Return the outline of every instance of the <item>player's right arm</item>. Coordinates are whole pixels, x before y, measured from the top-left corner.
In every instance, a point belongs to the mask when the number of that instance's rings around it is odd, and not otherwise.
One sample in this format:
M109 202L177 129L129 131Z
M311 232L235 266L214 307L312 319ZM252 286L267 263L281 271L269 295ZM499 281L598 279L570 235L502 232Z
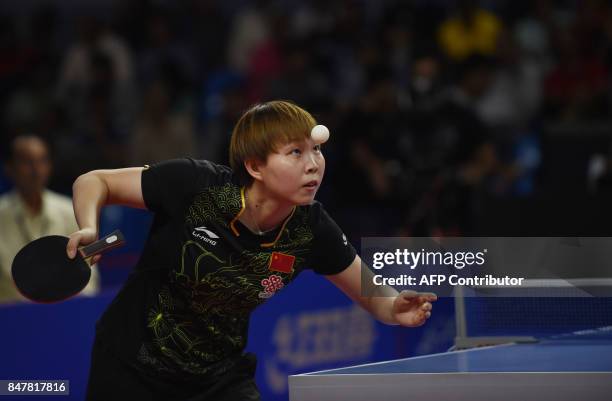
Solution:
M137 208L146 208L142 193L141 181L142 167L107 170L95 170L79 176L73 184L73 207L79 230L70 235L70 239L67 248L68 257L73 258L79 245L85 245L97 239L99 227L98 222L101 208L105 205L114 204L124 205Z

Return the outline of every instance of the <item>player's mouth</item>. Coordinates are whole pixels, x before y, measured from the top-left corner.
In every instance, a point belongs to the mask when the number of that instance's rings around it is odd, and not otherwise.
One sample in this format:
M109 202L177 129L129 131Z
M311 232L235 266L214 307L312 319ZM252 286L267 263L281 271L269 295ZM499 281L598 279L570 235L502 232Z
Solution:
M315 180L313 180L308 182L302 187L313 190L317 188L319 184L319 182Z

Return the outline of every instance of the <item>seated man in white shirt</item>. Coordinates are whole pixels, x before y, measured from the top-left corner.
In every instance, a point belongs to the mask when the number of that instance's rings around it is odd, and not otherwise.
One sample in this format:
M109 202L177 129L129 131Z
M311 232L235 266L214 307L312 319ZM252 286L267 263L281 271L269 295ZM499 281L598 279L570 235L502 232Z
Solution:
M21 135L14 138L10 145L5 167L7 175L14 184L14 188L0 197L0 302L4 303L25 300L15 287L11 277L11 267L14 256L27 243L42 236L51 235L63 235L67 236L78 229L70 198L46 189L52 167L47 145L40 137L33 135ZM93 295L97 292L99 280L97 270L93 265L91 281L81 294Z

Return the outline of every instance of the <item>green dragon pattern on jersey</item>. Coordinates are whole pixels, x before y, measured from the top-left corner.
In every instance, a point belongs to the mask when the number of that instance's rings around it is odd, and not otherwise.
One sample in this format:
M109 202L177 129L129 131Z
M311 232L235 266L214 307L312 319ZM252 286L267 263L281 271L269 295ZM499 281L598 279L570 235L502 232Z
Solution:
M282 278L281 287L292 281L303 268L314 235L308 223L308 208L298 206L275 243L271 247L248 246L242 245L239 251L231 247L228 242L238 241L229 227L230 223L243 209L243 200L240 187L228 182L222 186L209 187L197 195L188 209L185 218L185 226L189 229L200 226L212 227L224 233L213 248L188 237L183 242L181 258L176 267L169 271L169 283L162 285L157 297L157 302L149 308L146 318L151 338L142 345L138 357L139 362L152 367L159 372L184 373L203 375L209 371L212 364L242 351L245 346L250 313L258 305L266 301L266 297L262 297L262 281L273 274ZM269 270L270 256L273 251L296 257L292 271L288 273Z

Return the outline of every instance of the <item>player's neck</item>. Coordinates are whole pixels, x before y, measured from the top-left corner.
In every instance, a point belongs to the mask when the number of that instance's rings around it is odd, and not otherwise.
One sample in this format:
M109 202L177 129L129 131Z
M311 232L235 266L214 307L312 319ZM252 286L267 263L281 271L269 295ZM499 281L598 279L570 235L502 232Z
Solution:
M42 210L43 202L42 192L30 192L18 191L19 196L23 202L25 211L31 216L36 216L40 214Z
M242 215L246 217L246 224L254 231L266 232L274 229L281 225L293 210L294 205L287 202L283 202L272 196L256 182L252 186L245 189L245 199L247 212Z

